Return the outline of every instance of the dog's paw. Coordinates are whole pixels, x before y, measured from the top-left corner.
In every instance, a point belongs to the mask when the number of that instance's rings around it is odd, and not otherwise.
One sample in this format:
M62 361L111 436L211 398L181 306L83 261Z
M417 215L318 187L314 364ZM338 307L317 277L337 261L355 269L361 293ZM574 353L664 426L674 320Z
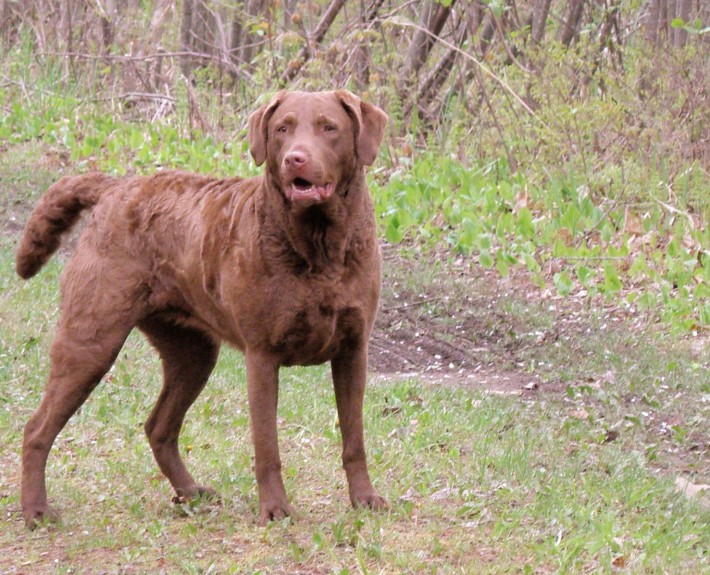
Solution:
M262 527L266 526L270 521L280 521L288 517L295 517L296 513L294 508L285 500L281 501L265 502L260 505L260 509L258 521L258 525Z
M39 527L51 525L57 525L61 524L61 516L53 507L46 505L25 509L23 510L23 514L25 521L26 528L29 530L33 530Z
M376 511L388 510L390 507L386 499L373 491L361 494L354 494L351 496L351 500L353 507L370 509Z
M206 501L215 504L220 503L221 499L217 491L211 488L203 486L196 485L186 489L178 489L172 500L174 504L183 504L196 501Z

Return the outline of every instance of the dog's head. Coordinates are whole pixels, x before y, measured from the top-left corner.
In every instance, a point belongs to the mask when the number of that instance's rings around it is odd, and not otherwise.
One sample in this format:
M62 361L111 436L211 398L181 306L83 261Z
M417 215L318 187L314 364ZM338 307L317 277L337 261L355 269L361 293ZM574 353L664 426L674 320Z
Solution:
M374 162L383 137L388 115L374 105L364 102L347 90L324 92L280 92L268 103L249 116L249 135L250 151L257 165L266 164L267 174L291 203L305 206L327 202L338 191L351 180L356 171Z

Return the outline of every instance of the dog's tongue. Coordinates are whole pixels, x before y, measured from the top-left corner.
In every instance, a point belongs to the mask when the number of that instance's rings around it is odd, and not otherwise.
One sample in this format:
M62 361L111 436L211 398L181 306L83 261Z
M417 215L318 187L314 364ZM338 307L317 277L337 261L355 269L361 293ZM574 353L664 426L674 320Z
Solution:
M295 203L319 203L328 200L332 194L334 189L334 184L330 183L321 186L317 186L312 184L300 184L293 183L285 189L286 198Z

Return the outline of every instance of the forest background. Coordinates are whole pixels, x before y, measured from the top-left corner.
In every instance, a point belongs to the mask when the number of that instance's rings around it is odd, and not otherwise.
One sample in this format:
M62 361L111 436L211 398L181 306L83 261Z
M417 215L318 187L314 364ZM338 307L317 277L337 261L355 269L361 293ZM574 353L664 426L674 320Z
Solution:
M705 0L244 0L0 0L0 446L0 508L7 527L0 530L0 573L693 573L703 572L710 554L706 489L710 481L710 227L710 3ZM14 246L33 204L52 181L65 174L98 169L122 175L175 167L222 175L256 175L245 138L247 115L280 89L316 90L346 87L386 110L391 120L379 158L368 174L386 259L382 306L371 346L372 384L368 390L367 437L375 482L394 505L389 515L348 512L338 462L339 440L327 370L293 370L284 375L280 409L286 483L304 517L261 530L252 521L256 504L241 358L225 351L211 383L191 414L181 447L199 476L212 475L223 507L170 506L169 490L155 470L140 428L160 385L160 370L146 342L133 336L111 373L57 443L50 460L50 495L66 517L64 528L22 531L18 495L22 426L36 407L45 380L47 351L58 304L57 279L72 242L36 280L22 284L13 273Z

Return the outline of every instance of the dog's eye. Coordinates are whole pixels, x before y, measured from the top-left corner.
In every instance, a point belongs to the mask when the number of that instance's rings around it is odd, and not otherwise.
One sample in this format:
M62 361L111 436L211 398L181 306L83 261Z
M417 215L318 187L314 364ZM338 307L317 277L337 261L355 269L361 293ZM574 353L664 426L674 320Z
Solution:
M279 133L283 133L287 132L287 128L288 129L286 125L281 125L276 128L276 132Z
M337 131L337 128L335 126L328 124L327 124L323 126L323 131L326 132L333 132Z

